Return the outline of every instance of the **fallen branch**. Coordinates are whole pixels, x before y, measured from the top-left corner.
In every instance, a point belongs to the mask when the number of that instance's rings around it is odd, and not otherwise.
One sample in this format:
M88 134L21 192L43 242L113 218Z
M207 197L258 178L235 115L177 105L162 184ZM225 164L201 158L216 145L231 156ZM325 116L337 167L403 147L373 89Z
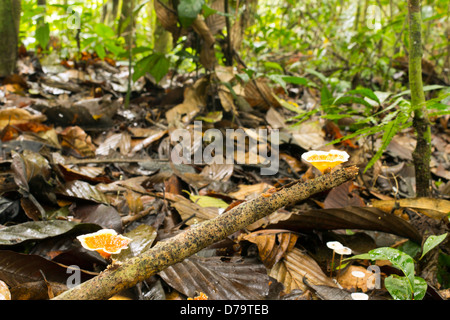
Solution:
M356 177L358 173L358 168L354 166L336 170L336 171L306 182L299 182L273 192L264 194L250 201L244 203L212 219L206 221L164 241L160 241L151 249L134 258L129 259L117 266L106 269L97 276L57 296L53 300L90 300L107 299L120 291L131 287L170 266L181 261L208 246L219 241L283 207L306 199L315 194L335 187Z

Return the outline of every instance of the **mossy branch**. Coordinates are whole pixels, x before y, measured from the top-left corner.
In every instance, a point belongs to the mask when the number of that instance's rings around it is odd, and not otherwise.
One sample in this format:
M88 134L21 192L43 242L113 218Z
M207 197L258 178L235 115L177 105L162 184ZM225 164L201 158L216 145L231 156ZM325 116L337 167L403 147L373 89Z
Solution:
M355 166L340 169L306 182L298 182L272 193L264 194L250 201L244 203L212 219L206 221L164 241L160 241L151 249L136 257L127 260L115 268L108 268L97 276L65 292L54 298L56 300L92 300L107 299L120 291L131 287L170 266L181 261L208 246L221 240L279 209L287 205L304 200L317 193L331 189L351 180L357 176L359 169Z

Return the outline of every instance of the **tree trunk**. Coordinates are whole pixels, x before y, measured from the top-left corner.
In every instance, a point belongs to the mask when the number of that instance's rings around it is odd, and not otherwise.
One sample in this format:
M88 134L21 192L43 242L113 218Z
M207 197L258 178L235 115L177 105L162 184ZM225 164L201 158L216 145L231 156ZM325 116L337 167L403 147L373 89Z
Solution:
M117 0L109 0L103 4L102 9L102 18L101 20L103 24L109 25L113 25L115 20L116 20L117 16L119 1Z
M134 20L133 9L134 11L135 0L126 0L128 1L123 1L121 11L119 23L118 33L125 38L125 42L128 47L131 43L133 43L133 36Z
M0 3L0 71L0 77L11 75L15 71L18 49L18 39L20 24L21 0L2 0Z
M427 197L431 196L431 176L430 169L431 147L431 130L425 102L425 97L423 89L422 72L422 44L421 25L422 21L421 16L421 9L420 0L408 0L409 34L409 82L411 93L411 106L414 112L413 125L417 135L417 140L415 149L413 153L413 158L415 170L416 186L416 196L421 197Z

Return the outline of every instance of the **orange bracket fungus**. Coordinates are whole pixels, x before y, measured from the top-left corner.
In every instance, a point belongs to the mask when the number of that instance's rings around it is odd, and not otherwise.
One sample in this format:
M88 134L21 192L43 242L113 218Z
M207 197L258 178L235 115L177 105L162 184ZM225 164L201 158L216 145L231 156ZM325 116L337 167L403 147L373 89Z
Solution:
M302 154L302 159L312 165L316 168L323 174L329 172L333 168L338 165L349 160L349 155L344 151L335 150L327 151L310 151Z
M200 292L198 296L196 296L193 298L188 297L187 300L208 300L208 296L205 293L201 292Z
M116 230L110 229L102 229L97 232L83 235L77 237L81 244L84 248L92 251L96 251L106 259L110 258L111 254L117 254L121 252L121 250L127 248L128 244L133 240L122 235L117 234Z

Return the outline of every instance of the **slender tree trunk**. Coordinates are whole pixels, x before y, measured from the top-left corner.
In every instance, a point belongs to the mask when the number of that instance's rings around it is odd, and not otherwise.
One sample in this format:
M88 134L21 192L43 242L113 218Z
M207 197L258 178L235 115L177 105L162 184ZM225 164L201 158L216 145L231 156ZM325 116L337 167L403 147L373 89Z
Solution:
M125 39L125 43L128 45L133 42L133 38L134 18L133 13L135 2L135 0L125 0L124 2L123 0L121 11L119 23L119 35L122 35Z
M447 71L446 81L449 82L450 80L450 76L448 76L448 73L450 73L450 0L448 4L447 15L447 28L446 32L447 38L447 57L444 63L444 67Z
M18 39L20 24L21 0L2 0L0 3L0 76L7 76L12 74L15 70L18 50Z
M148 13L150 17L150 28L152 31L152 39L151 43L153 44L154 52L161 53L169 53L173 46L173 42L172 33L164 28L161 24L157 17L155 9L154 2L159 0L153 0L153 4L148 6Z
M410 32L409 37L409 81L411 93L411 103L414 113L413 123L417 136L416 148L413 153L413 158L415 170L416 184L416 195L419 197L427 197L431 196L431 176L430 169L431 147L431 130L427 111L425 103L425 97L423 89L422 72L422 45L421 24L422 22L420 10L421 9L420 0L408 0L408 6L409 28Z
M109 25L113 25L117 17L118 7L119 1L117 0L109 0L103 4L102 9L102 18L101 20L103 24Z
M44 9L44 13L46 9L46 0L37 0L37 4L39 7L43 7ZM45 20L43 16L38 19L38 27L41 23L42 25L45 21Z

